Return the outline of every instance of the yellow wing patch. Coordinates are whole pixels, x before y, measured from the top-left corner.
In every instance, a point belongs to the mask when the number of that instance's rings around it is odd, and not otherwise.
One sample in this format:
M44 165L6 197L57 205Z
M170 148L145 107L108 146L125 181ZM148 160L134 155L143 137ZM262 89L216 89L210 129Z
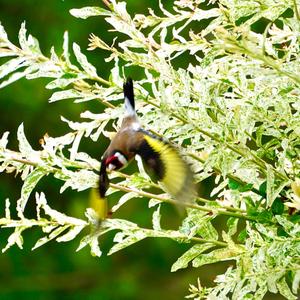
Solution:
M192 201L195 196L195 187L192 173L189 167L176 150L168 144L160 140L153 138L149 136L145 135L144 137L147 142L152 149L159 154L161 160L164 166L164 175L161 181L167 190L172 196L178 200L183 201Z

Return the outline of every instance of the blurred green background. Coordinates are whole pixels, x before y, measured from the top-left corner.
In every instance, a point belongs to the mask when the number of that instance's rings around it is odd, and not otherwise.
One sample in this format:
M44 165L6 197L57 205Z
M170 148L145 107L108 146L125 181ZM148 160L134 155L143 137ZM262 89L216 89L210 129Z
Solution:
M79 243L79 238L69 243L51 242L34 251L29 250L43 233L36 227L24 233L24 249L21 250L14 246L5 253L0 255L0 299L81 299L85 297L89 299L183 299L188 293L188 283L196 284L197 277L200 277L203 284L211 284L216 275L224 271L229 264L221 264L195 269L190 268L173 273L170 272L171 265L189 246L171 241L157 239L147 240L128 248L109 257L105 255L112 244L112 234L101 238L101 246L104 254L100 259L91 256L88 248L75 253ZM107 31L111 27L101 18L91 18L86 20L76 19L68 13L71 8L87 6L103 6L101 1L54 0L50 1L18 0L0 0L0 20L9 35L11 41L16 42L21 23L25 20L28 32L38 39L43 53L48 56L52 45L60 54L64 30L69 31L70 41L78 43L91 62L96 66L100 75L108 79L111 63L105 63L104 59L109 53L98 51L86 52L89 33L95 33L109 43L113 40L115 34ZM69 100L50 104L47 101L52 93L44 87L50 80L44 79L29 81L23 79L1 90L0 95L1 114L0 125L0 137L6 131L11 131L9 148L17 149L16 134L19 124L24 122L26 136L35 149L39 149L39 140L47 131L50 136L59 136L68 132L68 126L60 121L60 115L74 121L79 120L79 114L87 109L99 113L103 107L98 103L85 103L75 104ZM84 211L88 204L88 192L76 192L68 190L63 194L58 193L62 183L50 176L39 183L37 191L45 191L50 206L69 215L84 217ZM123 208L118 217L123 217L145 226L149 224L152 211L147 208L147 202L140 199L132 201ZM5 199L10 198L13 207L20 194L21 180L11 174L1 174L0 187L1 208L3 212ZM81 149L99 160L108 141L102 138L99 142L84 141ZM157 1L141 1L132 0L126 1L130 13L145 13L148 7L157 8ZM172 207L164 206L162 211L165 216L165 227L173 227L179 224L180 218ZM0 247L4 248L10 230L0 230L1 238ZM27 215L34 217L35 204L32 196ZM170 4L174 1L164 1ZM0 59L1 64L6 60Z

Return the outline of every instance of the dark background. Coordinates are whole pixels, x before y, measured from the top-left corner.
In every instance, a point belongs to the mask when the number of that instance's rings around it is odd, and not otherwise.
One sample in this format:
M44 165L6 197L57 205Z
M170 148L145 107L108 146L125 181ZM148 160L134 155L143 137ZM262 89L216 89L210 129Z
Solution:
M0 255L0 299L80 299L84 297L92 299L183 299L188 293L188 283L196 284L197 277L200 277L203 284L211 284L216 275L223 272L229 264L221 264L195 269L190 268L173 273L170 272L171 265L190 246L163 239L148 239L109 257L105 256L112 244L112 235L103 236L100 242L104 255L100 258L91 257L88 247L76 253L80 238L68 243L51 242L34 251L30 251L37 239L43 235L40 229L34 228L24 232L24 249L22 250L14 246L5 253ZM109 54L98 50L91 52L86 51L89 33L95 33L109 43L113 40L114 34L107 31L110 27L101 17L84 20L74 18L69 13L69 9L86 6L103 6L101 1L54 0L50 1L20 0L0 0L0 20L9 35L11 41L18 44L17 38L20 25L25 19L28 32L37 38L44 55L49 56L51 45L61 54L64 30L68 30L70 43L75 42L79 44L91 63L96 66L101 77L108 78L112 64L103 62ZM50 104L47 101L53 92L45 89L48 79L29 80L22 79L0 91L1 116L0 121L0 137L6 131L11 131L9 148L17 149L16 131L19 125L24 121L25 133L33 148L39 149L39 140L47 131L50 136L59 136L68 132L68 126L60 120L60 115L77 122L80 113L88 109L94 112L101 112L102 106L98 103L87 103L75 104L71 101L63 101ZM88 204L88 192L75 192L68 189L65 193L59 195L59 189L62 183L50 176L38 183L37 191L45 191L50 206L69 215L83 218L85 209ZM148 225L152 211L147 208L147 201L136 199L124 206L118 216L144 225ZM4 210L4 200L9 197L12 209L20 195L21 179L12 175L1 174L0 191L1 210ZM99 159L107 142L101 135L99 142L83 141L82 150ZM156 8L157 1L141 1L131 0L126 2L130 13L146 13L148 7ZM168 228L178 225L180 217L172 207L165 205L162 210L165 216L164 225ZM1 229L0 248L6 245L9 229ZM26 214L34 217L35 204L32 196ZM0 65L6 60L0 58ZM168 6L173 1L165 1Z

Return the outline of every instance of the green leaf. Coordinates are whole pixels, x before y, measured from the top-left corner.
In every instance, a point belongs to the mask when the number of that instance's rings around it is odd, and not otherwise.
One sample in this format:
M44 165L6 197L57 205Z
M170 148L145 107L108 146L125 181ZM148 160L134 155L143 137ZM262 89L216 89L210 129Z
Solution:
M205 251L211 248L216 247L214 246L216 245L207 243L208 244L198 244L194 245L181 256L177 259L177 261L173 264L171 268L171 272L174 272L178 270L178 269L182 269L187 267L189 262L193 260L193 259L201 254Z
M248 230L245 229L241 230L241 231L238 236L238 240L239 242L244 243L248 235L247 231Z
M273 202L279 195L282 190L288 183L289 182L283 181L277 182L275 179L274 171L272 170L271 166L268 165L267 170L267 188L266 190L267 204L269 208L273 203Z
M271 209L274 215L282 215L284 211L284 205L281 199L280 198L276 198L273 203L271 207Z
M262 196L265 197L267 192L266 193L267 189L267 181L264 181L259 187L259 191Z
M297 294L299 288L300 278L300 270L297 270L294 275L292 283L292 290L294 294Z
M232 190L238 190L240 192L245 192L251 190L253 188L253 184L247 184L241 183L231 178L229 178L228 185L228 187Z
M233 179L229 178L228 185L228 187L232 190L236 190L240 187L240 183L237 181Z
M290 289L285 279L285 277L282 277L277 283L277 287L281 295L282 295L287 299L292 300L296 300L299 298L294 295L293 294Z
M255 292L253 300L263 300L265 295L268 291L268 288L266 284L260 286L259 287Z
M227 221L228 232L227 230L227 232L229 236L231 236L235 235L237 231L237 227L238 225L239 219L234 217L230 217Z
M224 248L222 249L218 249L214 250L209 253L205 254L203 254L195 258L192 262L193 267L199 267L203 265L209 264L217 262L231 260L235 259L238 254L238 253L232 250L233 249Z
M209 218L203 220L202 225L201 223L199 227L197 230L197 234L201 236L202 238L207 239L214 240L218 240L219 235L217 231L208 219L211 219Z
M261 223L267 223L272 221L273 215L271 211L264 210L266 211L259 212L256 217L257 217L257 221Z

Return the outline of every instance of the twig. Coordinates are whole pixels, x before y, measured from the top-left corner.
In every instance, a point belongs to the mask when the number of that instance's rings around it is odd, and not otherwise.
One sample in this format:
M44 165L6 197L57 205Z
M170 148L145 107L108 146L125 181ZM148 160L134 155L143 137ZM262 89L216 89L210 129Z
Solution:
M163 197L158 195L143 191L136 189L129 188L118 184L110 183L110 187L126 192L133 192L140 196L156 199L163 202L168 203L179 206L183 206L183 207L195 209L203 211L210 213L215 213L232 217L240 218L245 219L251 221L257 221L255 217L248 216L244 214L236 212L229 212L222 208L212 208L206 207L191 203L185 202L181 202L168 198Z

